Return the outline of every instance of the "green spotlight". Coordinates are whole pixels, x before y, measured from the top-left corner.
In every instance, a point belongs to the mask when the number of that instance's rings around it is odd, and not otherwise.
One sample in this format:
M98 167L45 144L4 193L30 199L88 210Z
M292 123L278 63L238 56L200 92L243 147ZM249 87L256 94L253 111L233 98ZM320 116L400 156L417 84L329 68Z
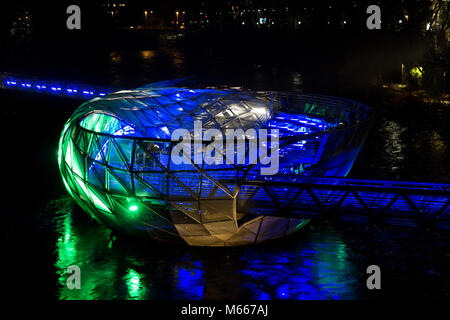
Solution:
M128 207L129 211L134 212L136 212L138 210L138 206L136 205L132 205Z

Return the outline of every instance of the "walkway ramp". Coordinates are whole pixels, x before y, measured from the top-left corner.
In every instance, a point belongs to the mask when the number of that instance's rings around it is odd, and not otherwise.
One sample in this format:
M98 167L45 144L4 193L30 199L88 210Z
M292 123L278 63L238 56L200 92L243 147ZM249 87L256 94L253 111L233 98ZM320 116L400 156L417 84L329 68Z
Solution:
M291 177L275 178L269 181L243 181L238 197L238 212L291 217L302 217L313 218L327 216L337 216L343 220L366 221L376 221L393 225L412 226L424 225L423 226L450 229L450 184L392 181L360 180L341 178L319 178L295 176Z

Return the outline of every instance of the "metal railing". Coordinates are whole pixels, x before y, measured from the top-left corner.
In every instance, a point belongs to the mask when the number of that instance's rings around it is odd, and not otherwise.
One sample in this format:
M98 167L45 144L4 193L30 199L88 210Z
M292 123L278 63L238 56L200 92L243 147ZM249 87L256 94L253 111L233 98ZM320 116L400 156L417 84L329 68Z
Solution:
M320 178L302 177L292 177L292 182L287 182L289 177L275 178L269 181L244 181L240 186L240 191L238 197L238 212L293 217L304 217L337 216L346 220L365 221L377 221L395 225L413 226L422 225L450 229L450 184L444 183L431 183L369 180L357 180L341 178Z
M66 83L62 81L47 80L35 77L17 74L5 73L0 73L0 89L16 90L34 93L45 94L77 99L88 100L98 96L104 96L109 93L119 90L119 89L108 88L92 85L73 82L74 83Z

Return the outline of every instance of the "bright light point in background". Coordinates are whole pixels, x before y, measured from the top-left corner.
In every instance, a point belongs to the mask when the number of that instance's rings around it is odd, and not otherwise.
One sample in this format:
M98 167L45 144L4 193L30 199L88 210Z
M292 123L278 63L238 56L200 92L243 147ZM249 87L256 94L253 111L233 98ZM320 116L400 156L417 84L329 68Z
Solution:
M138 210L138 206L136 205L132 205L130 206L129 207L129 211L134 212Z

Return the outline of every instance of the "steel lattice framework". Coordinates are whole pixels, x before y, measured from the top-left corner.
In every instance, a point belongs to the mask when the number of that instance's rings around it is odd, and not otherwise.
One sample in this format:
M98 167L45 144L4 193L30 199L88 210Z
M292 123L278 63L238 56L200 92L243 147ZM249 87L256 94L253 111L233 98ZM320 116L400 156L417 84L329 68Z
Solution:
M91 100L77 109L67 123L61 136L58 160L64 183L76 202L96 219L111 227L135 234L146 234L161 240L183 240L191 245L223 246L253 243L283 236L297 230L309 220L301 218L269 217L265 216L253 217L238 211L236 206L243 180L266 178L260 175L260 164L227 164L225 160L220 164L195 163L192 157L188 163L175 164L171 159L172 150L177 141L172 141L170 133L180 127L193 132L195 120L200 120L204 128L224 129L275 128L279 130L279 178L291 175L347 175L361 147L370 124L371 110L365 106L348 100L318 96L268 92L255 92L235 90L164 88L149 87L132 90L124 90ZM248 142L244 154L248 157ZM200 141L204 146L210 141Z
M346 220L363 221L373 220L399 226L415 226L420 225L450 229L450 184L391 181L361 180L338 178L320 178L292 176L289 183L285 178L268 181L247 181L243 182L238 200L238 210L251 214L261 214L290 217L296 217L311 218L329 214L338 216Z

